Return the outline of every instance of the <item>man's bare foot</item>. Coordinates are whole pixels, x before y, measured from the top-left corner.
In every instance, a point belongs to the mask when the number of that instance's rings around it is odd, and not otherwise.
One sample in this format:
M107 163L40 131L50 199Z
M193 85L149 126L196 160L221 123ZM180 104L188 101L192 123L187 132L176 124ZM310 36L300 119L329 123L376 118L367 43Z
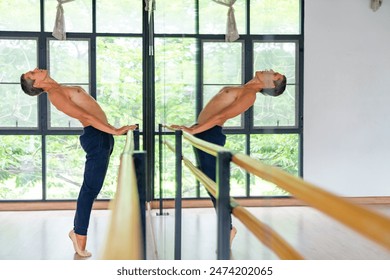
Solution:
M75 234L77 241L77 243L79 247L82 251L85 251L87 240L87 236L85 235L80 235L76 233Z
M69 236L73 243L74 251L75 249L76 253L82 257L90 257L92 254L86 250L85 250L87 238L87 236L79 235L74 232L74 230L72 230L69 232Z
M237 233L237 229L234 227L233 226L230 232L230 248L231 248L233 240L235 237Z

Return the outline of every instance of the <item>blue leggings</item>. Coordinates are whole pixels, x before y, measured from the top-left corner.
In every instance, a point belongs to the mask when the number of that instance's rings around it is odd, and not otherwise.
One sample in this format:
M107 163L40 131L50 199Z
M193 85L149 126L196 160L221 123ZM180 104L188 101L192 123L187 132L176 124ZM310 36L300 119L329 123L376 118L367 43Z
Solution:
M198 149L194 148L195 153L197 162L199 169L215 182L216 182L216 157ZM196 137L203 140L220 146L224 146L226 142L226 135L222 133L223 128L220 126L214 126L214 127L200 133L193 135ZM215 209L216 207L216 199L208 192ZM232 229L231 217L230 215L230 223Z
M84 131L80 138L80 143L86 154L86 158L83 183L81 187L77 202L77 207L74 220L74 232L80 235L87 235L87 232L93 203L102 188L108 167L110 156L113 150L114 144L114 139L112 135L98 130L91 126L84 127Z

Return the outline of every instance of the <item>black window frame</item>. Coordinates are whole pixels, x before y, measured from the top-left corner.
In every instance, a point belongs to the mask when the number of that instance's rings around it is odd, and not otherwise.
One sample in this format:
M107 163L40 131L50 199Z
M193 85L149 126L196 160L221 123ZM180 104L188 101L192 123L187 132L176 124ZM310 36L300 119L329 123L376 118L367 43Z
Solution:
M197 117L202 107L202 95L201 90L203 85L201 60L202 54L202 41L225 41L225 35L199 34L199 14L196 15L197 34L149 34L154 31L149 26L149 13L143 9L142 28L142 34L96 33L96 0L92 0L92 33L67 33L67 39L88 40L90 45L90 77L89 86L91 95L96 99L96 38L102 36L113 37L117 36L124 37L142 37L143 43L143 124L140 125L141 135L143 135L143 144L140 148L148 152L147 165L147 183L151 186L147 196L152 201L155 196L154 192L155 162L156 158L155 141L159 135L158 129L155 124L154 112L155 108L154 95L154 58L150 52L153 45L153 38L162 37L188 37L197 39L199 51L197 58L197 103L195 107ZM250 14L250 0L245 0L247 5L247 31L241 34L239 39L243 44L243 77L244 83L252 78L253 68L252 63L254 42L278 41L283 42L296 42L297 46L296 77L298 102L296 101L297 110L295 127L253 127L253 109L251 108L242 115L244 127L232 127L225 130L225 134L244 134L247 140L246 151L250 151L250 134L299 134L299 176L303 176L303 73L304 51L304 0L300 0L300 20L301 30L300 34L290 35L258 35L250 34L249 18ZM49 128L49 104L47 98L45 95L38 97L38 128L0 128L0 135L42 135L42 197L41 201L57 201L46 198L46 135L81 135L81 128ZM40 0L41 8L40 21L41 31L37 32L0 31L0 39L31 40L37 40L38 67L46 69L49 65L48 48L49 41L53 39L51 32L44 32L44 0ZM247 196L250 196L249 185L249 175L247 175L246 185L247 191ZM32 200L1 200L0 203L10 201L15 202ZM194 0L196 7L198 7L198 1Z

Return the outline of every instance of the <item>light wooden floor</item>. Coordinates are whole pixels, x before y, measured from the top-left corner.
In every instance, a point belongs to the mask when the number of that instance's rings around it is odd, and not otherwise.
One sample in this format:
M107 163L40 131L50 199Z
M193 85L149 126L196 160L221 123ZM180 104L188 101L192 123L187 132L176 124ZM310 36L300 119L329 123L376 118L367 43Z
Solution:
M314 209L306 207L262 207L260 208L247 208L260 220L274 229L306 259L317 260L382 260L390 260L390 251L383 248L352 231L339 223L332 220ZM182 259L197 259L201 260L216 259L216 217L213 209L208 208L204 209L183 209ZM240 222L233 217L233 224L239 229L232 246L232 259L241 260L275 260L280 259L266 247L261 244ZM159 235L156 239L160 259L174 259L174 235L173 231L174 225L174 210L169 210L167 216L152 216L153 223L155 230ZM390 217L390 207L375 206L377 211Z
M387 250L364 238L338 223L333 221L317 211L307 207L262 207L260 208L248 208L254 215L277 231L295 248L307 259L316 260L390 260L390 251ZM67 235L73 222L74 211L18 211L14 212L0 212L0 260L67 260L78 259L73 250L72 245ZM216 216L213 208L200 208L198 209L183 209L182 259L209 260L216 259ZM148 214L147 253L147 259L163 259L172 260L174 249L174 209L164 210L168 215L156 215L157 210L153 210ZM279 258L264 246L234 218L233 223L237 227L238 232L233 244L231 258L239 260L262 259L271 260ZM110 212L106 210L94 210L91 217L88 244L88 249L93 253L92 260L99 259L101 250L105 241ZM390 217L390 207L375 206L376 211L381 212Z
M0 259L17 260L65 260L78 259L78 255L74 253L73 247L68 235L73 225L74 211L18 211L14 212L0 212ZM94 210L91 217L88 244L88 249L92 251L93 255L91 259L97 259L99 251L105 239L106 228L108 223L109 211L103 210Z

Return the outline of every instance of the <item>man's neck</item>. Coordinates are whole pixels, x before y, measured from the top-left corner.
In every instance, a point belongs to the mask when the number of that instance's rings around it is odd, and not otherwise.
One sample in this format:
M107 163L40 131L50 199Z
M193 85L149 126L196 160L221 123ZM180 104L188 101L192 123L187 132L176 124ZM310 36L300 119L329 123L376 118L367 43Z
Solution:
M50 78L46 78L48 79L44 79L46 80L42 82L41 88L42 88L47 92L49 92L62 86L54 80Z
M257 92L264 88L264 84L261 80L260 82L255 76L254 78L247 82L243 87L246 88L255 90Z

